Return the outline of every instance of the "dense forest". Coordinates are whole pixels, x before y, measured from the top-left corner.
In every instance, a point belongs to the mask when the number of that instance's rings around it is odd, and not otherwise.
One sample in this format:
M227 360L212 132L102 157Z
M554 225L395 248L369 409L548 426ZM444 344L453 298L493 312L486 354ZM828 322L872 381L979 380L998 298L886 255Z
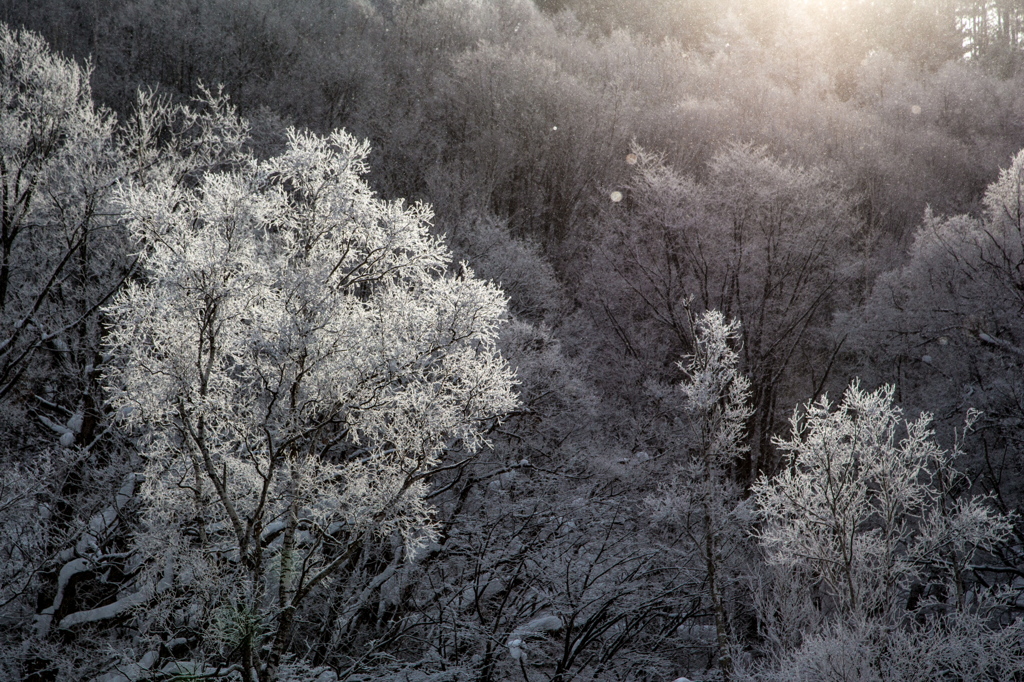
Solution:
M1009 0L0 0L0 680L308 682L1021 681L1024 670L1024 5Z

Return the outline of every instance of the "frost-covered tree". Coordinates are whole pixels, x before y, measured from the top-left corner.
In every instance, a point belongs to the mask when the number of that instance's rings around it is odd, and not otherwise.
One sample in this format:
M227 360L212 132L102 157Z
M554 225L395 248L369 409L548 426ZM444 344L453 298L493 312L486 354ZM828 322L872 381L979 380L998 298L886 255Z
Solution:
M726 610L723 598L723 571L729 535L741 528L742 522L735 513L739 500L738 490L730 476L730 471L747 449L744 440L747 421L753 412L750 408L750 381L738 370L739 358L729 343L737 343L740 335L740 324L728 320L718 311L707 311L696 321L696 350L683 370L687 377L681 385L690 428L696 450L693 496L700 511L701 544L719 651L719 666L726 680L732 673L731 644Z
M0 438L9 434L24 449L29 438L20 419L29 411L62 446L90 446L102 416L97 366L101 362L99 309L121 285L132 264L118 210L112 205L113 190L122 179L170 175L177 180L198 168L230 158L241 146L245 126L224 98L205 89L198 107L176 106L144 92L132 113L119 125L112 113L93 104L89 70L52 52L38 35L0 25L0 401L6 406L0 424Z
M198 169L236 155L245 126L222 97L210 95L198 106L174 105L143 93L135 110L122 122L92 102L90 70L52 52L37 35L0 26L0 525L0 621L6 623L0 641L0 678L35 673L57 676L75 670L85 677L102 671L102 655L82 654L105 648L104 634L80 639L73 655L50 639L52 622L105 603L125 582L124 547L135 483L120 436L109 426L100 383L103 329L100 311L133 268L124 226L113 199L118 183L130 177L143 184L158 177L175 183Z
M139 246L143 277L129 285L109 308L111 368L108 375L111 404L136 432L145 462L143 527L135 541L139 574L135 592L95 612L76 614L81 623L148 602L137 623L149 636L186 636L194 663L242 671L245 679L271 680L291 649L293 628L307 598L349 568L367 539L390 535L402 540L408 558L432 533L431 511L424 498L427 477L448 456L464 460L481 445L488 425L515 406L512 374L493 344L506 307L500 291L468 272L449 275L450 257L442 242L428 234L429 209L377 200L362 181L368 146L339 131L325 138L291 130L287 152L266 162L246 161L235 170L206 173L190 188L168 181L126 186L122 199L131 233Z
M846 321L851 347L858 350L874 380L892 382L903 405L933 410L938 416L957 414L967 406L984 411L972 438L980 443L967 463L981 474L980 482L997 495L1004 509L1020 509L1024 495L1024 448L1021 440L1024 345L1024 281L1020 264L1024 263L1024 195L1021 190L1024 179L1024 153L1018 153L985 192L983 215L942 216L927 210L909 251L908 261L901 267L878 277L869 301Z
M59 402L56 377L74 375L73 366L92 362L89 321L99 301L117 285L109 220L103 216L104 202L119 163L113 139L114 118L93 106L88 71L50 51L40 37L0 25L0 401L13 395L30 380L40 383L37 395L48 403ZM39 376L37 356L47 350L54 377ZM80 405L73 405L61 421L67 421ZM20 410L10 406L9 420Z
M836 408L825 397L794 413L791 436L776 443L786 455L785 469L772 479L762 477L752 489L763 522L758 535L770 563L805 569L806 591L816 591L823 609L843 617L869 617L895 623L909 602L911 584L932 581L945 583L956 596L953 606L963 606L964 574L979 549L989 548L1006 538L1011 528L1010 520L987 505L983 498L955 498L963 477L952 466L961 449L945 450L937 444L928 413L909 421L894 403L891 385L869 393L852 384Z
M91 422L89 379L97 345L93 312L117 283L120 268L109 220L100 215L118 158L112 136L113 118L93 106L86 70L52 53L39 36L0 25L0 522L5 530L0 535L0 617L7 625L0 643L6 665L20 649L35 604L46 603L39 591L50 587L39 575L69 560L58 555L78 538L76 498L86 477L84 462L65 456L65 449L89 437Z
M852 384L837 407L824 398L798 410L792 420L792 436L777 443L787 456L785 469L772 479L762 477L752 489L762 521L757 535L769 561L778 571L773 580L781 594L759 600L765 625L778 631L765 634L778 646L761 665L757 679L850 680L1001 679L1014 679L1024 671L1024 654L1018 644L1024 621L1014 620L1003 594L981 581L972 582L968 574L984 570L978 556L1008 539L1013 520L993 509L988 499L960 495L970 483L952 467L961 444L948 451L937 444L928 413L910 421L894 403L891 385L869 393Z
M614 331L625 354L647 363L692 348L688 300L697 308L716 309L742 322L740 358L751 383L751 402L755 411L749 424L751 435L744 474L749 482L775 465L768 455L771 436L777 431L781 406L801 395L817 393L828 377L834 345L825 330L826 321L845 296L843 282L850 283L849 248L861 228L839 186L822 169L793 166L776 161L765 150L745 145L728 145L710 160L707 179L703 183L665 164L662 158L635 147L630 159L636 170L626 190L630 201L612 204L598 233L602 240L594 251L590 304L594 316ZM791 370L800 361L809 371L796 373Z
M678 366L686 375L679 387L682 394L682 413L679 417L683 442L690 456L681 456L675 479L652 502L658 517L682 528L695 548L714 624L719 668L724 679L730 679L734 668L730 650L733 645L725 599L731 554L735 552L746 524L739 486L734 482L733 473L747 449L745 442L746 424L752 413L750 406L750 382L739 369L739 355L733 347L740 340L740 323L727 320L720 311L710 309L691 322L695 344L694 353Z

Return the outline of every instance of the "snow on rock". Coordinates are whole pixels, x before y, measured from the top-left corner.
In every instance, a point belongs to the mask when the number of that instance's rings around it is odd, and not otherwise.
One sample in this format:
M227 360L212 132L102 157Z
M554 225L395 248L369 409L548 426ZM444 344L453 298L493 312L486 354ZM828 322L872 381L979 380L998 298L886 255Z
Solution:
M137 663L133 663L123 667L119 667L117 671L108 673L93 680L93 682L135 682L140 679L148 677L147 673L158 661L159 655L157 651L151 650L144 655Z
M176 679L214 679L218 680L227 679L239 679L235 674L241 671L241 667L237 664L225 667L208 667L201 663L193 661L172 661L161 667L159 671L163 678Z
M60 436L59 442L62 447L69 448L74 444L76 436L80 433L84 422L84 412L79 408L68 420L65 424L61 424L54 421L43 415L37 415L39 421L52 431Z
M84 423L84 411L80 408L72 415L66 423L68 429L76 434L80 433Z
M156 595L163 593L173 586L174 573L173 568L173 557L168 551L164 573L156 586L148 585L109 604L97 608L71 613L64 617L59 623L59 628L68 629L78 625L105 620L117 617L135 607L146 603Z
M514 631L512 636L521 638L531 636L537 636L562 629L563 625L560 617L553 615L539 617L518 628Z
M153 587L148 587L131 594L107 605L93 609L72 613L63 618L59 623L60 629L67 629L79 625L113 618L133 608L146 602L154 595Z
M65 590L72 577L78 574L89 571L92 565L86 558L78 558L64 564L59 573L56 594L51 605L42 611L36 618L36 630L40 637L45 637L49 632L54 613L59 609L63 601Z
M99 542L116 524L119 514L133 497L138 483L144 480L144 475L136 473L130 473L125 476L115 497L114 505L106 508L102 511L92 516L88 525L88 530L76 544L75 552L78 556L93 554L99 550Z
M539 617L515 629L510 635L506 645L512 658L516 660L525 660L527 654L523 651L524 639L540 637L551 632L555 632L563 628L563 623L559 616L548 615Z

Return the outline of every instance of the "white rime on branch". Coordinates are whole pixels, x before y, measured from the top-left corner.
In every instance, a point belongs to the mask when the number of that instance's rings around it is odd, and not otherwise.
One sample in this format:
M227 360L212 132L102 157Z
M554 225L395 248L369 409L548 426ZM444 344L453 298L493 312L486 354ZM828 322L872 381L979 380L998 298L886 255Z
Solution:
M136 541L140 556L149 558L149 582L158 582L165 569L159 557L172 550L179 589L167 594L187 597L165 608L166 619L196 627L214 620L251 623L242 635L209 639L224 644L218 654L270 679L289 645L293 622L304 598L352 560L364 538L398 533L410 548L430 537L433 523L425 498L425 479L450 448L471 452L483 444L487 426L515 407L513 374L493 346L506 309L502 293L464 268L458 277L447 273L451 258L441 241L428 234L429 208L378 201L361 180L369 147L340 131L326 138L291 130L287 152L264 163L249 159L234 170L205 174L192 190L170 181L124 187L121 198L133 238L140 249L144 278L127 286L109 308L112 366L108 378L111 403L138 433L147 465L143 495L146 529ZM162 611L154 607L147 617L155 621Z
M952 466L961 449L943 450L936 442L928 413L911 422L894 403L891 385L866 393L855 383L848 388L841 403L834 407L824 398L797 411L792 420L792 437L776 443L788 457L785 469L772 479L762 478L752 489L763 521L759 539L771 563L791 567L804 566L821 593L829 596L840 614L898 619L912 582L941 579L952 584L957 608L963 608L964 576L977 551L1001 543L1011 533L1011 519L988 506L984 498L956 499L954 494L965 477Z

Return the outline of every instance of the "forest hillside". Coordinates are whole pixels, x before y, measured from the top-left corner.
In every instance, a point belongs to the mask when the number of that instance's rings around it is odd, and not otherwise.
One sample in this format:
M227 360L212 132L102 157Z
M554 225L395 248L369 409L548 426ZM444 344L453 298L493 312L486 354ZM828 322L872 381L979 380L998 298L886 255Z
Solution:
M1024 680L1024 10L1008 0L92 0L0 0L0 679L30 682L220 680L235 682L555 682Z

